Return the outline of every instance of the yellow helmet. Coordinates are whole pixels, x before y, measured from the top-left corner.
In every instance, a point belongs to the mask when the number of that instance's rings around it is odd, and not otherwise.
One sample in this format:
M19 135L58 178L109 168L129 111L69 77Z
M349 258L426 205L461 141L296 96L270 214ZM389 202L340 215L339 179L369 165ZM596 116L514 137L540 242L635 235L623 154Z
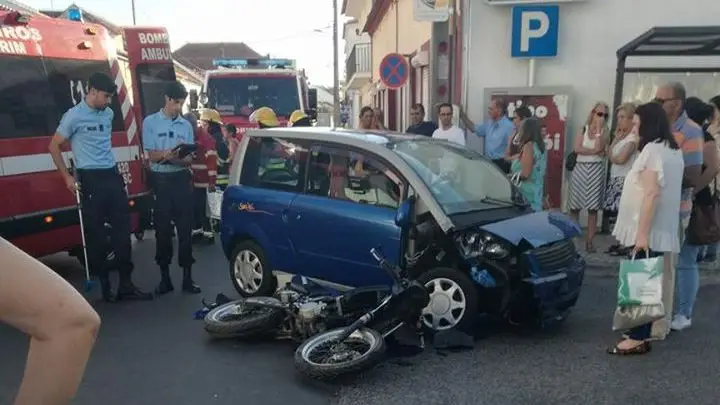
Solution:
M218 124L222 124L222 120L220 115L216 110L212 109L201 109L200 112L199 120L202 121L214 122Z
M292 127L293 126L299 121L309 117L301 110L295 110L290 116L288 122L288 127Z
M259 124L264 127L277 127L279 124L277 117L275 113L271 108L267 107L260 107L251 114L249 118L250 122Z

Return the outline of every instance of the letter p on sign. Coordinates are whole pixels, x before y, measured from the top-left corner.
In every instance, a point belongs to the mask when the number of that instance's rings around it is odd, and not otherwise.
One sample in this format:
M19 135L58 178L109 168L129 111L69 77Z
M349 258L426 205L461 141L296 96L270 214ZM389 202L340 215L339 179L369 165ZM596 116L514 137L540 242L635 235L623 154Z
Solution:
M516 58L557 57L558 39L559 15L559 6L555 5L547 6L517 6L512 9L512 36L511 57Z

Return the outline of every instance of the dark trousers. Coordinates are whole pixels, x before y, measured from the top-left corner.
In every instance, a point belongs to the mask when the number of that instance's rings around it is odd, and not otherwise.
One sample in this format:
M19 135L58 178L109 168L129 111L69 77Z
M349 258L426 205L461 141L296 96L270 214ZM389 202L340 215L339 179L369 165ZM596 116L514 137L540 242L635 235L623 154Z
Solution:
M652 327L652 323L648 323L631 329L625 334L631 339L641 341L649 339L651 335ZM647 255L651 258L658 257L664 254L661 252L650 251ZM640 252L635 255L635 258L646 258L645 252ZM629 260L631 257L631 253L628 258ZM665 310L672 310L671 308Z
M211 231L210 224L207 214L207 188L203 187L194 187L194 214L193 229L197 230L201 229L205 231Z
M172 228L174 222L178 243L178 264L183 268L190 268L194 262L191 242L193 211L193 188L191 182L191 175L189 171L182 171L171 173L154 173L154 185L156 200L154 219L156 234L156 250L155 261L161 268L171 265L173 253Z
M110 234L110 246L114 251L121 282L129 282L134 267L131 258L131 231L128 198L123 179L115 167L111 169L78 169L81 194L81 202L88 259L88 268L102 280L107 280L108 276L107 259L107 230L105 226L106 221L111 225Z
M492 160L495 165L501 170L505 173L508 174L510 171L511 166L510 162L506 161L507 160L500 158L502 159L494 159Z

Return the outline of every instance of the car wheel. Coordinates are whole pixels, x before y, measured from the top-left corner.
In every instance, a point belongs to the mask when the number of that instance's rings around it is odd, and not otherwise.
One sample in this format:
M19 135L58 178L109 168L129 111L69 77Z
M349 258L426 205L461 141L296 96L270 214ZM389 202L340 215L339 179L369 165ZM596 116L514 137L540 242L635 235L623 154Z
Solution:
M436 268L420 275L417 280L426 287L430 296L430 303L423 309L421 319L426 328L435 332L453 329L470 333L478 318L478 290L470 278L462 272L451 268Z
M230 264L230 274L234 287L242 297L271 296L277 290L277 280L269 267L263 251L257 244L251 241L243 241L236 245L231 257Z

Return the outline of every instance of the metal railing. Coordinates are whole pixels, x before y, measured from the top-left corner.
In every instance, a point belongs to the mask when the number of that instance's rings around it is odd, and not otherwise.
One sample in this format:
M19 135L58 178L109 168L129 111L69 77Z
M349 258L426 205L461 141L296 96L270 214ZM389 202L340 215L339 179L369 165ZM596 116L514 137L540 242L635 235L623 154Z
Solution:
M346 62L346 76L348 80L353 77L354 74L359 73L371 73L372 57L372 49L370 43L361 43L354 45Z

